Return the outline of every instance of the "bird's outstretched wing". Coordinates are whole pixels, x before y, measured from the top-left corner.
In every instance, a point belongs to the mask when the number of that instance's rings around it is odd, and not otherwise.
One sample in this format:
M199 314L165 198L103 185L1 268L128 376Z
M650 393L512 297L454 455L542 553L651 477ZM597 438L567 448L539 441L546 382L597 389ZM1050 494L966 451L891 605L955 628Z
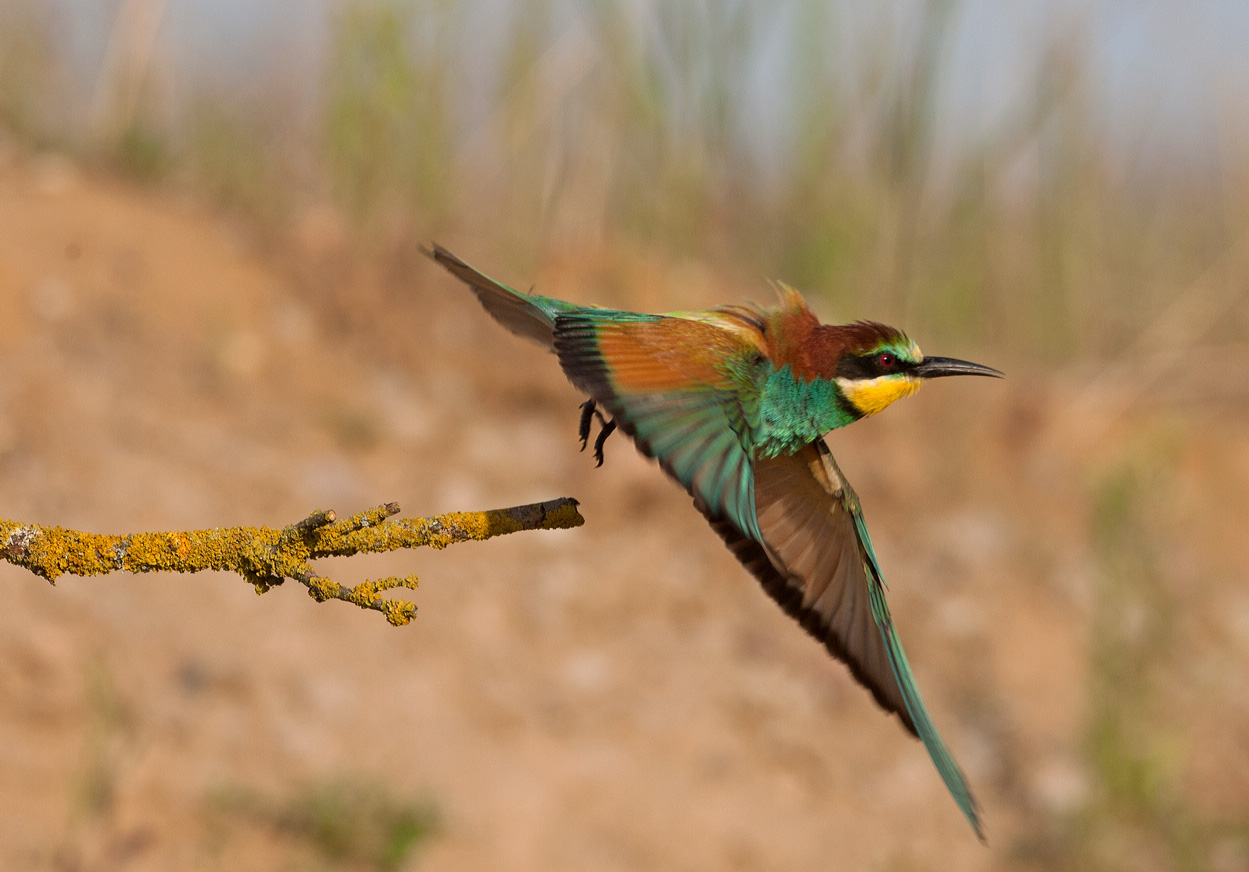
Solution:
M644 454L653 458L715 517L724 518L746 533L757 537L748 409L744 400L745 380L736 380L724 360L747 360L755 349L744 336L704 320L603 310L583 309L556 317L553 344L568 379L608 411Z
M918 691L886 603L885 586L857 498L822 439L789 456L756 459L754 467L756 517L761 536L757 541L722 519L715 519L701 507L730 549L781 606L836 657L846 662L855 678L872 692L878 704L897 715L923 742L946 785L980 838L984 838L976 803L959 768L939 736Z

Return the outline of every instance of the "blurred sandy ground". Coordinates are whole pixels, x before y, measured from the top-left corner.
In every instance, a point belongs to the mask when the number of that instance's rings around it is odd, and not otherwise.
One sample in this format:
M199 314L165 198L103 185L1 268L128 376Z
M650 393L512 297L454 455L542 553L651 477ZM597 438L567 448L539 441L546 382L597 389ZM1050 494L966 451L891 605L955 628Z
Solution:
M194 203L88 175L66 159L7 150L0 172L1 478L6 517L108 532L291 521L320 506L349 512L395 498L410 515L500 506L570 494L580 499L588 524L577 531L526 534L446 551L354 559L325 569L345 580L418 571L420 616L403 631L339 603L318 605L291 586L259 598L234 576L63 578L55 588L14 568L0 568L0 864L13 869L340 869L301 837L213 802L224 789L287 797L320 780L346 776L426 799L439 808L440 831L410 862L431 869L1038 869L1061 857L1106 788L1089 750L1090 663L1105 623L1167 634L1161 661L1149 661L1148 737L1162 785L1201 826L1230 825L1192 868L1244 869L1249 789L1249 713L1242 683L1249 661L1249 597L1244 584L1243 520L1249 510L1249 442L1244 418L1203 412L1129 414L1090 447L1070 419L1071 378L1013 371L1006 382L942 383L830 440L863 497L891 586L891 601L922 690L983 802L992 848L976 843L922 750L756 588L675 488L617 436L600 471L575 448L577 397L544 354L504 335L451 280L419 261L399 290L360 269L345 279L394 352L387 364L316 321L278 262L258 257L241 230ZM1150 603L1106 616L1108 557L1094 540L1101 480L1141 475L1150 528L1166 628L1160 632ZM534 277L542 289L591 300L605 270L659 282L663 265L622 257L619 265L561 263ZM663 298L688 308L761 290L686 270ZM1097 848L1141 868L1178 868L1165 847L1149 837Z

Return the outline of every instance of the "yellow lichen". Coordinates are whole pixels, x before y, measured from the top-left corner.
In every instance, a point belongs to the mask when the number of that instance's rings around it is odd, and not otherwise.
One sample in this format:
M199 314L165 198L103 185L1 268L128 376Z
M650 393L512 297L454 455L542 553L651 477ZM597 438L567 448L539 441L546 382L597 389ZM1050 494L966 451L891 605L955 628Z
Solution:
M0 519L0 557L52 582L63 573L85 576L104 574L119 570L131 572L193 572L221 569L239 574L262 594L290 578L304 585L315 600L337 599L383 613L393 626L407 625L416 614L416 605L403 600L383 598L381 593L397 588L418 589L416 575L367 581L350 588L315 574L309 562L315 558L428 546L440 549L456 542L489 538L522 530L571 528L585 523L574 500L566 498L545 503L484 512L454 513L429 519L387 520L400 510L393 502L338 521L334 512L325 509L278 531L267 527L216 528L196 531L143 533L117 536L84 533L64 528L22 524Z

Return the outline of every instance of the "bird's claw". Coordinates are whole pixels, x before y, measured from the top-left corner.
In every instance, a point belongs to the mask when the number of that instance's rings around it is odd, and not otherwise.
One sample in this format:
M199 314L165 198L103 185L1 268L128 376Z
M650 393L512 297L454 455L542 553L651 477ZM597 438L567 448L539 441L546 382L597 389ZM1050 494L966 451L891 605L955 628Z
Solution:
M597 462L595 467L602 467L604 460L603 448L607 439L616 428L617 424L614 418L603 423L594 445L594 455Z
M607 438L616 429L617 425L614 419L608 420L598 411L596 401L592 397L581 404L581 413L578 432L581 443L581 450L584 451L588 445L592 418L597 417L601 428L594 444L594 455L597 462L596 467L602 467L604 460L603 448Z
M596 402L591 398L582 403L580 407L581 411L578 433L581 444L581 451L585 451L589 439L592 417L596 410Z

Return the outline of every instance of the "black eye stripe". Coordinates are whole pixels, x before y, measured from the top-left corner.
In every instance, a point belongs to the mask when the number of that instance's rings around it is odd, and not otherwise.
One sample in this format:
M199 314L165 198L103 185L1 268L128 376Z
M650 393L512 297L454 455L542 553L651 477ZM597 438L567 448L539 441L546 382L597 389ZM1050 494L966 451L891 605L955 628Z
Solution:
M853 380L865 380L905 372L917 365L891 352L875 352L868 355L843 357L837 367L837 377ZM887 358L889 363L883 362Z

